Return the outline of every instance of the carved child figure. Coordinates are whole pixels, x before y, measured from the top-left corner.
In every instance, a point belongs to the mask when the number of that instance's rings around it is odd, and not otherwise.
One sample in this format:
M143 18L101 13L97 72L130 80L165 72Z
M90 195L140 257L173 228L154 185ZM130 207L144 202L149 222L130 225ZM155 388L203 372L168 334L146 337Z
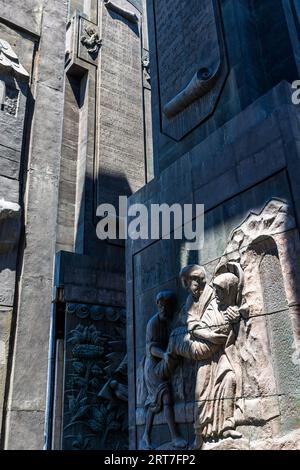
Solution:
M174 313L175 299L173 292L169 291L164 291L157 295L156 301L158 308L158 313L151 318L147 325L146 338L146 357L144 365L144 379L148 394L145 405L147 410L145 431L142 440L141 447L144 449L151 449L151 432L153 424L154 416L162 410L164 411L166 421L170 430L172 445L175 449L185 448L187 444L180 436L177 430L175 420L171 394L171 389L169 381L160 378L156 372L156 367L161 360L164 359L169 337L169 324Z

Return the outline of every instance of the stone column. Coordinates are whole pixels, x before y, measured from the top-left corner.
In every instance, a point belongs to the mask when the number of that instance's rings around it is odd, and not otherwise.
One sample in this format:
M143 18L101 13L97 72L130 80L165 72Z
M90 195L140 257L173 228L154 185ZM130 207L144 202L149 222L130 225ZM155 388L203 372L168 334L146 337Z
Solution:
M34 61L33 71L32 100L34 108L28 159L27 173L24 167L24 180L25 185L24 204L25 227L24 242L25 249L23 254L19 285L18 306L15 335L13 347L13 357L8 400L5 412L5 449L42 449L44 442L44 428L46 401L48 358L53 267L55 249L57 208L63 110L65 33L67 2L59 0L46 0L43 4L43 12L40 31L38 22L41 16L36 16L34 21L24 12L30 28L34 27L38 61ZM42 2L25 1L26 5L31 12L40 11Z

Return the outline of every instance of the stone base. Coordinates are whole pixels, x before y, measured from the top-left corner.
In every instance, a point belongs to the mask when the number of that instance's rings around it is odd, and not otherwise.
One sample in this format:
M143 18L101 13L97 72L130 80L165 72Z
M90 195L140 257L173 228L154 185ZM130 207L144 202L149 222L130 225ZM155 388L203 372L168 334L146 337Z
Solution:
M220 450L300 450L300 429L281 437L265 439L255 441L251 441L245 438L235 439L230 438L221 440L219 442L207 443L204 444L201 450L208 451L215 450L219 451ZM173 446L172 442L167 442L154 449L157 451L176 451L180 450ZM190 447L188 446L181 450L186 450Z
M228 438L229 439L224 439L217 442L207 443L204 444L201 450L249 450L250 448L250 444L248 440L244 438L240 439L236 439Z
M300 429L288 434L284 436L272 439L263 440L257 441L250 443L250 450L300 450Z
M267 439L254 441L250 441L244 438L240 439L225 439L215 443L205 443L202 450L300 450L300 429L281 437Z
M185 448L179 449L176 446L175 448L172 442L168 442L155 449L157 451L174 451L187 450L188 448L188 442Z

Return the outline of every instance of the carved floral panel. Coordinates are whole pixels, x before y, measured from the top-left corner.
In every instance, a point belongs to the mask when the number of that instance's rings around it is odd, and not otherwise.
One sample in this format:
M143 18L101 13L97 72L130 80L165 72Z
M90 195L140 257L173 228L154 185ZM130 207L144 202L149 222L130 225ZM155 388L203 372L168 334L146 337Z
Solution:
M66 311L65 364L63 410L62 449L70 450L126 449L128 447L127 380L126 339L125 335L126 315L122 309L76 304L67 304Z

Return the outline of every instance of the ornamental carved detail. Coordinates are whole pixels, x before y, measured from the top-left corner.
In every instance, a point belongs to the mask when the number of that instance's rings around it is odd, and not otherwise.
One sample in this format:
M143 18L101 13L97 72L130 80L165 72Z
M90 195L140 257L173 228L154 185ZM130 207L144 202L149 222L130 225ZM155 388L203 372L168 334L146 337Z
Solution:
M102 45L102 41L100 38L98 33L95 28L91 26L87 26L84 30L86 34L81 37L81 43L87 50L90 55L94 58L96 58Z
M128 445L128 421L127 404L128 396L126 342L125 333L126 315L123 310L104 307L73 304L68 304L66 311L70 325L75 324L66 334L66 353L64 402L63 449L83 450L106 449L126 449Z

